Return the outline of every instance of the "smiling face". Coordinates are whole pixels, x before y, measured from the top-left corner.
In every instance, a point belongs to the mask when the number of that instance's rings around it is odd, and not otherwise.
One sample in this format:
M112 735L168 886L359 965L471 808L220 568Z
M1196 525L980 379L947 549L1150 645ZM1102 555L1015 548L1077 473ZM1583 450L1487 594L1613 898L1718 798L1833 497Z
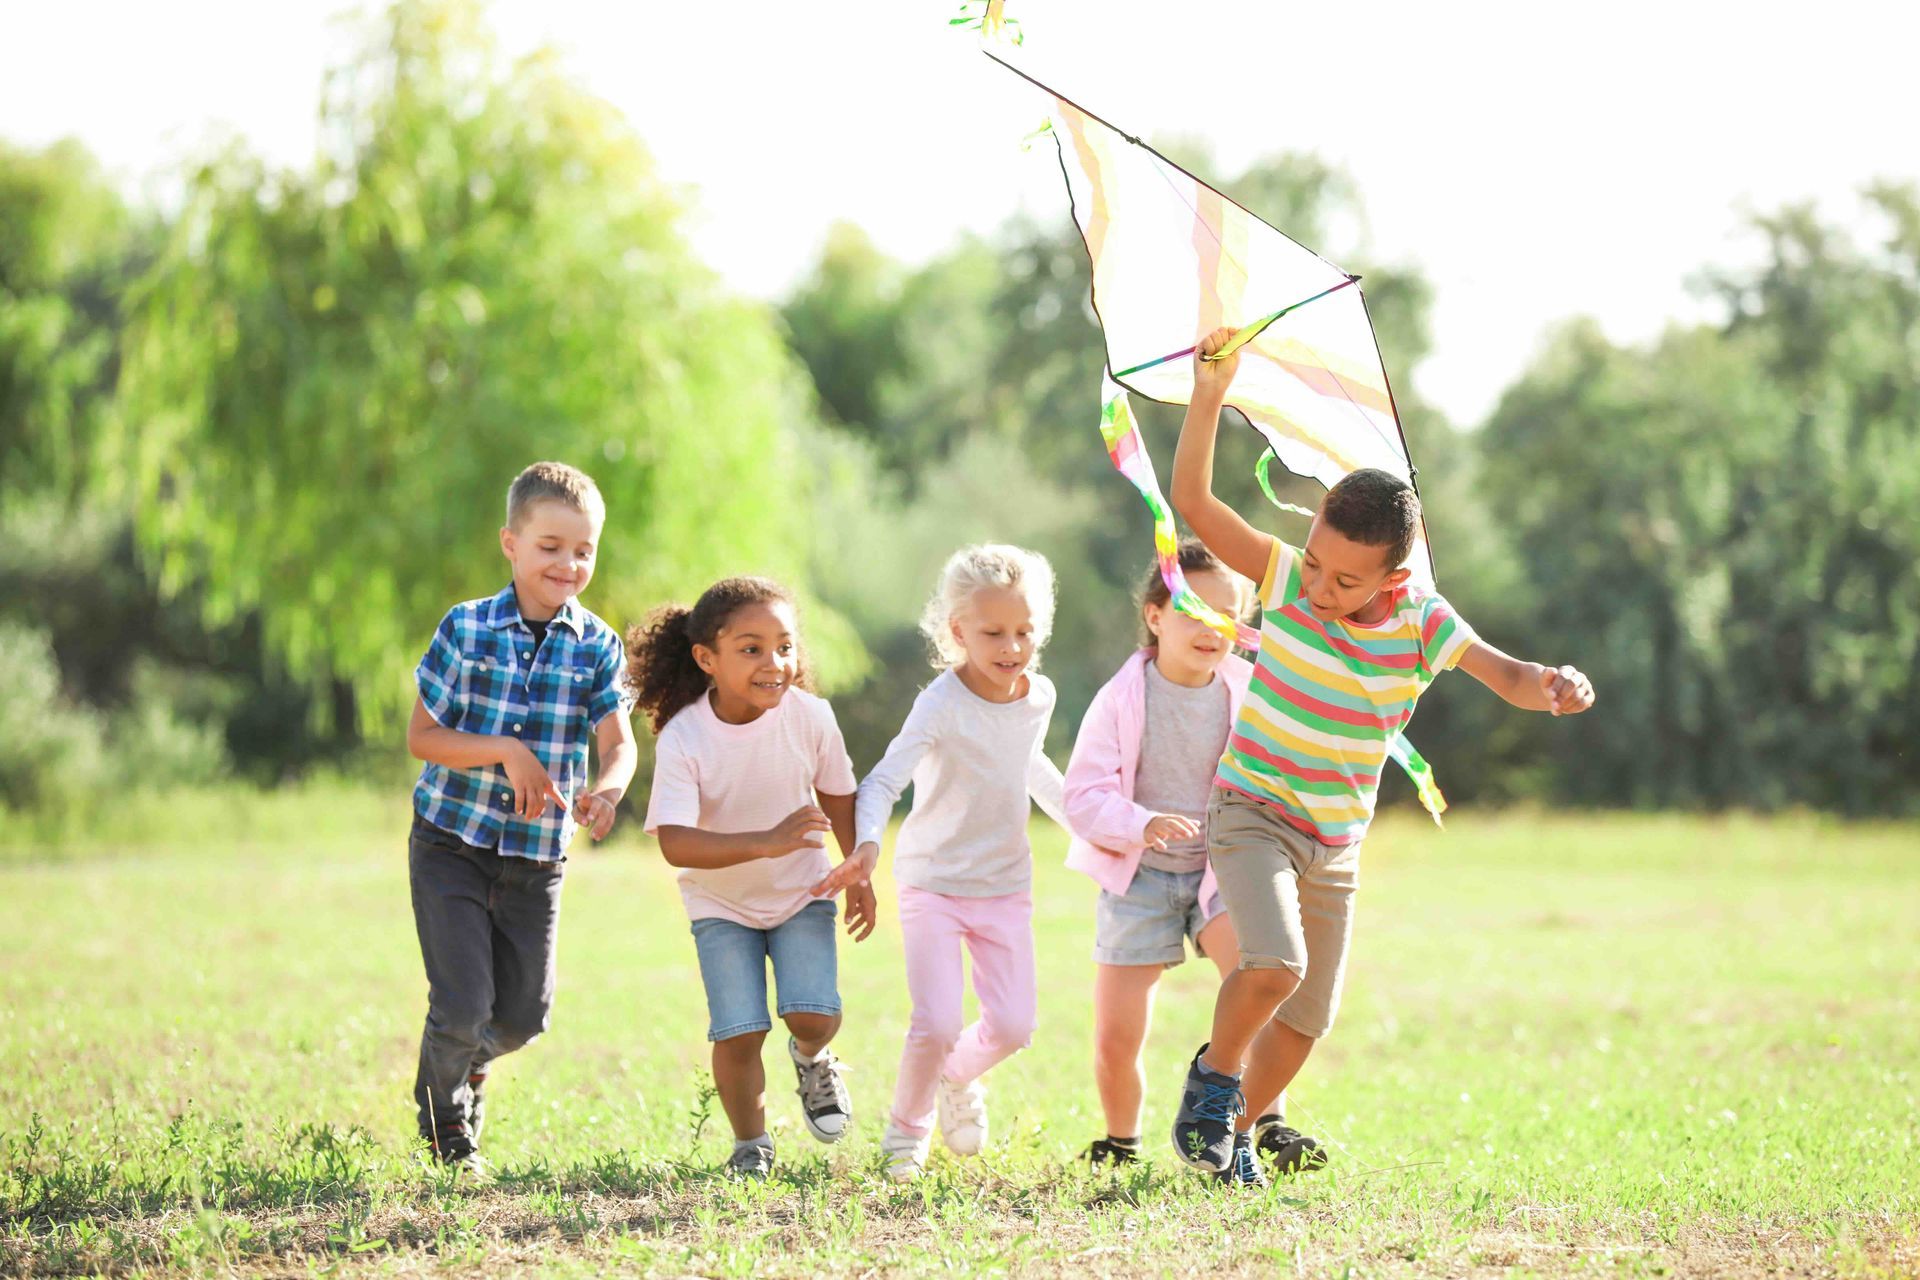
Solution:
M1348 617L1362 623L1378 622L1385 613L1384 595L1403 584L1411 574L1409 568L1389 566L1389 547L1357 542L1331 527L1321 516L1315 516L1304 551L1301 566L1303 595L1314 617L1324 623Z
M999 700L1017 698L1020 682L1037 651L1036 628L1030 603L1025 593L1013 587L985 586L974 591L963 608L948 621L951 633L965 654L959 670L963 682L978 695Z
M558 499L530 503L517 526L503 527L500 532L501 549L512 566L514 586L523 618L535 621L549 621L572 599L583 592L593 576L600 528L597 522L584 512Z
M1149 601L1143 605L1144 620L1157 648L1156 665L1162 674L1177 684L1204 686L1231 650L1228 641L1218 632L1170 605ZM1230 619L1238 617L1243 605L1238 580L1221 571L1204 570L1185 574L1189 587L1216 612Z
M694 660L713 682L713 708L722 721L745 723L776 707L799 678L801 667L796 616L792 604L777 600L741 605L722 624L712 646L694 644Z

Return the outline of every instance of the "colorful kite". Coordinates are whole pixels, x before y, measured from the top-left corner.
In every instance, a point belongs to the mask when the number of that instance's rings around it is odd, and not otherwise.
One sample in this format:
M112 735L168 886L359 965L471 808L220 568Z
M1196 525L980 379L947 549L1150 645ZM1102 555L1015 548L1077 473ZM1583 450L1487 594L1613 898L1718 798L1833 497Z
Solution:
M1270 460L1328 487L1353 470L1371 466L1413 481L1413 468L1357 275L1347 273L1269 225L1157 152L1000 59L993 59L1041 90L1076 221L1092 261L1092 301L1104 333L1108 373L1103 379L1102 434L1115 467L1138 489L1153 515L1158 559L1176 606L1247 648L1258 648L1258 633L1216 614L1188 586L1175 558L1176 530L1127 398L1130 391L1174 406L1188 404L1193 390L1191 357L1199 340L1219 326L1236 326L1240 366L1227 399L1265 440L1258 476L1263 490L1279 507L1311 517L1312 511L1278 501L1266 476ZM1425 762L1402 736L1392 749L1437 822L1446 805ZM1415 584L1433 586L1432 559L1423 527L1409 563ZM984 11L983 31L999 18L997 1Z

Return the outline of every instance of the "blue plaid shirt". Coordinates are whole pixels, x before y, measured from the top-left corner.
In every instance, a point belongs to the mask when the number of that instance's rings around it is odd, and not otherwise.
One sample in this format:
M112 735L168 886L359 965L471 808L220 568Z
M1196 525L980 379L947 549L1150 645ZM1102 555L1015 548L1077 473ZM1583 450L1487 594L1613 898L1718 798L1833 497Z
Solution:
M514 816L512 787L502 766L464 769L427 763L413 793L418 815L470 844L537 861L560 861L575 829L570 805L587 782L589 732L609 714L626 713L632 703L624 688L624 648L615 629L571 599L550 622L545 640L536 651L532 629L522 619L512 584L494 597L456 604L443 619L415 672L419 695L428 713L442 726L466 733L520 737L570 800L565 812L549 801L541 818L529 821Z

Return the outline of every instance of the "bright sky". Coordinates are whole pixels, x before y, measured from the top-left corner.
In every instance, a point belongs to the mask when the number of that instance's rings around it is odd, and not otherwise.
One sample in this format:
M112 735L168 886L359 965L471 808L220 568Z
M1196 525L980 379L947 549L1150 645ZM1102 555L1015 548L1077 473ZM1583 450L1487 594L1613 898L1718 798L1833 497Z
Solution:
M1009 0L1028 37L1016 56L1067 96L1143 137L1201 136L1230 171L1277 150L1312 150L1355 175L1369 211L1369 257L1418 265L1436 285L1435 353L1421 371L1422 390L1462 423L1478 422L1555 321L1590 313L1618 340L1650 337L1671 319L1701 315L1685 285L1703 265L1749 260L1755 245L1739 233L1742 212L1812 198L1833 218L1856 218L1855 191L1873 177L1920 180L1911 61L1920 43L1920 5L1834 0L1809 9L1676 0L1625 0L1603 7L1527 2L1312 4L1248 0L1176 5L1160 0ZM939 253L965 228L988 232L1016 211L1065 220L1064 194L1050 153L1018 144L1041 117L1027 91L946 26L958 0L847 0L843 3L614 4L575 0L496 0L492 16L509 50L554 43L584 84L622 108L654 152L662 175L697 192L691 233L698 251L741 291L774 299L803 275L833 220L857 221L890 253L914 261ZM32 146L74 134L134 189L221 128L239 131L276 161L298 165L312 153L319 76L344 47L336 0L173 0L169 3L0 0L0 137Z

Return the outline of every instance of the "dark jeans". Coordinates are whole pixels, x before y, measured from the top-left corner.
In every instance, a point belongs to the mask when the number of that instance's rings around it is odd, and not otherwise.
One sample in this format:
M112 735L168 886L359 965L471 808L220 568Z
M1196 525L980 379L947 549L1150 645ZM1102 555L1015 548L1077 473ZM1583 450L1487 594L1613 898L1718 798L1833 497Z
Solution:
M469 1075L475 1068L523 1046L547 1029L555 987L555 950L564 864L532 861L469 845L416 815L408 844L412 904L430 991L415 1090L422 1136L443 1136L468 1121Z

